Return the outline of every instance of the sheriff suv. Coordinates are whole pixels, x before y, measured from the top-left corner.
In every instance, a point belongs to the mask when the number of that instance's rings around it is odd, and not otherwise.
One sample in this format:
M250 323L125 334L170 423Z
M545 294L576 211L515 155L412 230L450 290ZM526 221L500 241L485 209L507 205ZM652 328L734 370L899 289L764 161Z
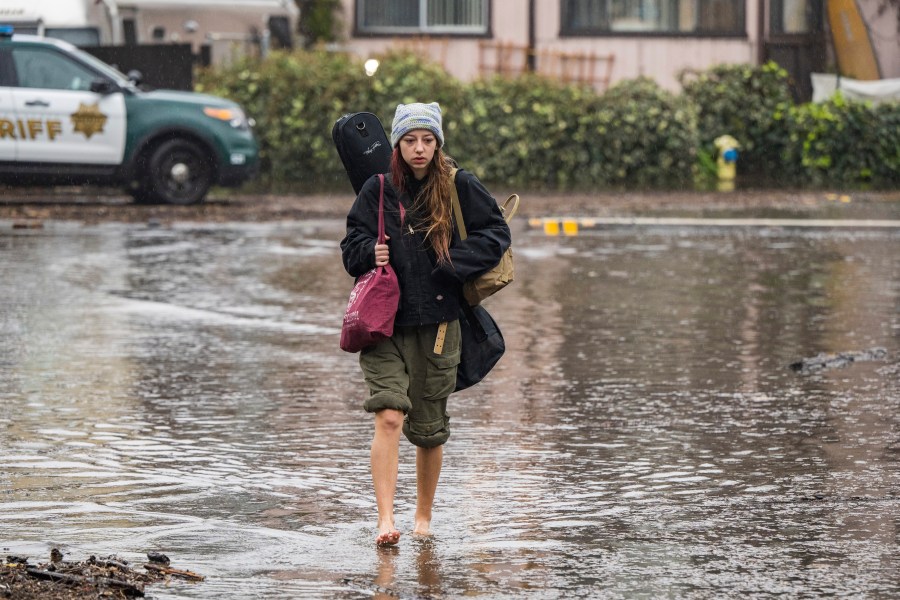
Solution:
M141 91L134 80L68 43L50 38L16 34L7 26L0 26L0 183L95 183L123 185L138 202L189 204L201 201L212 185L238 185L254 175L258 167L258 146L243 110L234 102L208 95L171 91Z

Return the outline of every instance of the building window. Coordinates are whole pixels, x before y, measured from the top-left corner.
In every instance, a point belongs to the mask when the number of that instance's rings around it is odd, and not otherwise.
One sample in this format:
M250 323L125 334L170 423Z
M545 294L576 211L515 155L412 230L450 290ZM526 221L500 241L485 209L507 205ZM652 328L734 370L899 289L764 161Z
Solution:
M620 34L675 35L745 35L745 0L563 0L561 4L562 35L597 35Z
M821 29L822 15L822 3L815 0L772 0L770 7L770 29L773 34L804 34L816 32Z
M489 0L356 0L357 29L362 33L431 35L436 34L486 34L488 30L488 8Z

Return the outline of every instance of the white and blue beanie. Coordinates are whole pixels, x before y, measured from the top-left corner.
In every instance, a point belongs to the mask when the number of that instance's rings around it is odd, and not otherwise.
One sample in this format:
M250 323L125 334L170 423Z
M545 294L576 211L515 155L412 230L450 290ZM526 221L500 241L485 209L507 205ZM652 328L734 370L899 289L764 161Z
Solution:
M437 138L439 146L444 147L444 137L442 129L442 113L438 103L433 102L428 104L421 103L401 104L397 106L392 124L391 139L391 146L395 147L403 136L413 130L420 129L426 129L432 132Z

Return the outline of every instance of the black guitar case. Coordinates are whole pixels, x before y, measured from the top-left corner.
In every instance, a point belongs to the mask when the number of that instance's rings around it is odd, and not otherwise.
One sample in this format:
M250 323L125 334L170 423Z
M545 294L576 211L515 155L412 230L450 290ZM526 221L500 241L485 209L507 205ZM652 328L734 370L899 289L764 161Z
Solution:
M346 170L355 193L358 194L363 184L374 174L387 173L390 169L392 148L381 123L374 114L367 112L358 112L344 115L336 121L332 129L332 138L340 158Z

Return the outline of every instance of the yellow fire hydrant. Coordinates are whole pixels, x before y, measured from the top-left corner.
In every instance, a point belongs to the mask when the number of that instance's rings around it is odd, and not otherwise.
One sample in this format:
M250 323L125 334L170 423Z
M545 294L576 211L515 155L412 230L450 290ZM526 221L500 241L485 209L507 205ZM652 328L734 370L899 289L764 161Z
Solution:
M736 164L738 157L738 151L739 145L736 139L729 135L722 135L714 140L714 144L718 150L717 161L717 174L719 181L719 190L729 190L734 189L734 182L736 175Z

